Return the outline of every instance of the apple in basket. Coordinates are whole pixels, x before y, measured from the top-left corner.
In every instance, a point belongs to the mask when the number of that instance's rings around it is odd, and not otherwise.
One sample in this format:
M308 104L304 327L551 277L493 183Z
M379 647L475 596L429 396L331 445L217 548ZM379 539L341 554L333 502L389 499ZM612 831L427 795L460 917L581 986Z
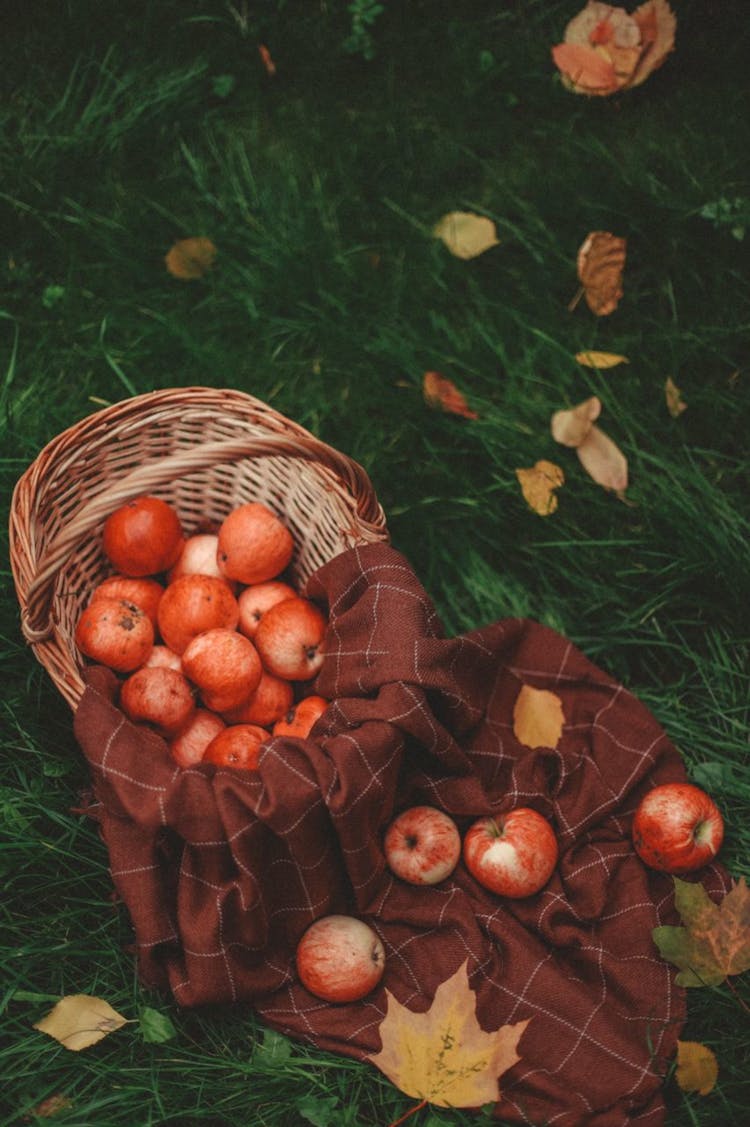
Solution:
M541 890L551 877L557 863L559 852L556 836L550 823L533 808L519 807L493 817L483 817L471 825L464 838L463 851L464 862L471 875L488 890L508 898L525 898Z
M632 833L634 848L644 863L653 869L674 874L683 874L697 870L712 860L722 844L724 831L723 818L713 799L700 788L686 781L657 785L643 797L638 806L633 820Z
M354 916L332 914L318 919L309 926L302 936L296 948L296 966L299 979L308 991L322 1000L341 1003L359 1000L371 992L381 980L385 967L385 951L381 940L372 928L362 920Z
M425 805L418 805L402 811L388 826L384 839L384 850L387 862L392 872L405 881L417 885L433 885L443 880L453 872L461 855L461 840L457 826L447 814L436 808Z
M323 662L322 644L324 639L327 623L325 615L311 600L298 596L292 599L285 599L270 607L263 616L254 635L254 642L264 667L274 675L294 681L306 681L312 679L319 671Z

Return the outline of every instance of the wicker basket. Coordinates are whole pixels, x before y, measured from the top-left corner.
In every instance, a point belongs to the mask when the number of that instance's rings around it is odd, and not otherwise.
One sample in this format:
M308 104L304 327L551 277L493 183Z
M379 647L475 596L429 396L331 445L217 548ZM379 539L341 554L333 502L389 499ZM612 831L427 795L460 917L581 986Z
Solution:
M94 585L113 571L101 549L103 520L117 507L144 493L156 494L174 505L188 533L207 520L220 521L233 507L250 500L260 500L283 518L296 541L290 576L301 585L317 568L342 551L359 544L389 541L384 515L368 477L362 467L255 398L235 390L186 387L148 393L110 406L85 418L50 441L18 481L13 494L10 521L10 556L25 638L67 702L74 710L83 691L83 660L74 643L74 627Z

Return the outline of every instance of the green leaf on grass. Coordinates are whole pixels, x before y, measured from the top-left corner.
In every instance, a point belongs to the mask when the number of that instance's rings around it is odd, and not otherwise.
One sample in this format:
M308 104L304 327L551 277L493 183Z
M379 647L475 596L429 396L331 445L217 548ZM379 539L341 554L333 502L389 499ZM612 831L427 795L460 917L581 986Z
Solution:
M341 1123L341 1109L338 1098L334 1096L323 1097L312 1095L307 1095L302 1097L295 1102L295 1108L302 1119L316 1127L333 1127Z
M143 1007L139 1014L139 1028L144 1041L150 1043L162 1043L172 1039L177 1036L177 1030L170 1018L166 1015L150 1007Z
M263 1041L256 1045L253 1056L264 1064L273 1067L286 1061L292 1056L292 1043L288 1038L270 1029L265 1029Z

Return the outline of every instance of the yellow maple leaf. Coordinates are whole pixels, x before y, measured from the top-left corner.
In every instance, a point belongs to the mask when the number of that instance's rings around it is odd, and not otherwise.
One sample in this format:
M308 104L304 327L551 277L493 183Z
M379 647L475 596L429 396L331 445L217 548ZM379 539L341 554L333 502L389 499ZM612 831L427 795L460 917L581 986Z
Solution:
M555 748L561 736L565 720L562 702L555 693L523 684L514 703L513 716L513 730L517 740L524 745L532 748L543 747Z
M564 475L560 467L543 459L536 462L533 467L516 469L516 476L519 482L525 500L534 511L542 516L547 516L553 513L557 508L558 500L554 490L564 485Z
M433 229L433 235L441 239L448 249L454 256L467 260L478 256L499 243L494 222L488 218L474 213L455 211L442 216Z
M43 1019L34 1024L34 1028L54 1038L70 1051L79 1051L94 1044L112 1032L122 1027L129 1021L116 1011L105 1001L97 997L81 994L64 996Z
M476 997L469 985L466 960L451 977L437 987L430 1009L423 1013L416 1013L401 1004L387 991L387 1013L380 1026L382 1050L368 1058L405 1094L441 1107L476 1107L499 1099L499 1077L520 1059L516 1048L530 1018L488 1033L480 1028L476 1015Z
M718 1076L718 1061L713 1051L701 1043L681 1041L677 1040L677 1068L675 1074L678 1085L682 1090L690 1092L694 1091L702 1095L708 1095L714 1087Z

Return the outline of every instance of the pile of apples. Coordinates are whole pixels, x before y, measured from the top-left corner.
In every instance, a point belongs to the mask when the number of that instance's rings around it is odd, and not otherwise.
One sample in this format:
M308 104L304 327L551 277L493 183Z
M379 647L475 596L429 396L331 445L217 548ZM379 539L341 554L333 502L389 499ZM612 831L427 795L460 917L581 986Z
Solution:
M261 745L271 734L305 736L330 702L304 690L322 666L327 618L319 607L299 593L284 576L295 551L292 535L276 514L258 501L234 507L215 531L186 535L175 509L160 498L144 494L117 509L105 521L101 546L115 573L97 585L76 624L75 643L85 656L123 676L118 703L130 720L148 725L163 736L176 763L184 768L200 762L255 768Z

